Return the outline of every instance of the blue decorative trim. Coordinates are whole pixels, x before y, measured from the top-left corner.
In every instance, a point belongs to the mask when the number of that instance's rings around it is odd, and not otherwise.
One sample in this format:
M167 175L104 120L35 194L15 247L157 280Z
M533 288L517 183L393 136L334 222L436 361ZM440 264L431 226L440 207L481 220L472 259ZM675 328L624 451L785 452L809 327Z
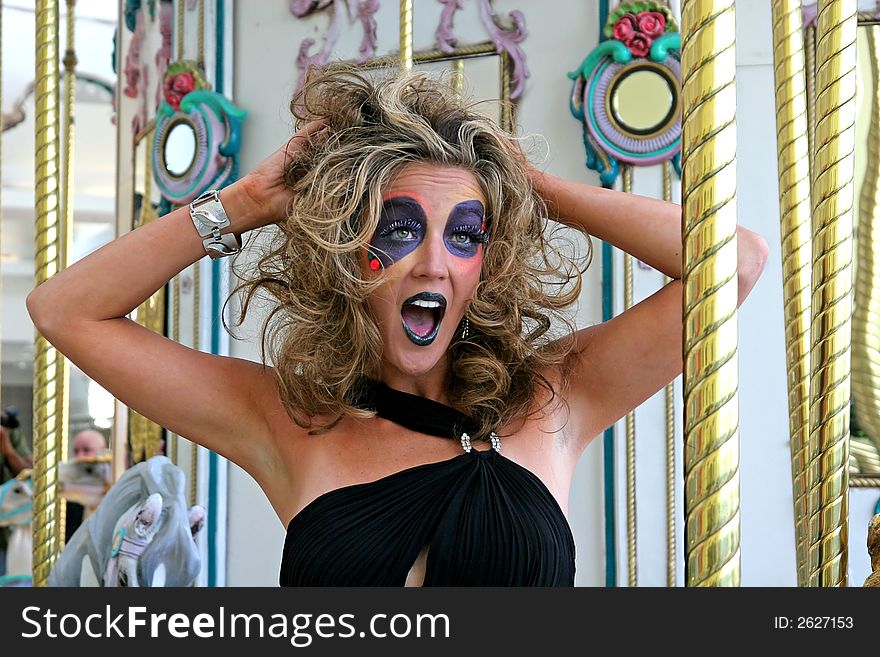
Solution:
M209 449L208 456L208 538L208 587L217 586L217 569L215 556L217 549L217 526L218 518L216 501L218 497L218 455ZM217 0L215 16L215 90L221 97L224 92L225 17L225 0ZM220 332L223 323L218 321L220 310L220 285L221 269L219 260L211 260L211 315L212 319L210 353L219 354ZM240 133L234 129L234 150L230 148L233 141L232 134L220 148L220 152L225 156L236 155L240 144ZM236 165L230 173L229 183L235 180L238 172Z
M217 550L217 526L218 518L216 501L218 497L218 455L213 451L209 451L208 476L208 543L211 557L208 561L208 586L216 586L217 578L216 563L213 557ZM210 353L219 354L219 332L223 323L218 321L220 314L220 284L221 270L219 260L211 260L211 314L212 320ZM218 0L219 4L224 0Z
M599 39L600 41L604 40L603 28L606 24L608 19L609 11L609 4L608 0L600 0L599 5L599 19L598 23L599 27Z
M613 188L619 174L619 164L617 159L598 146L586 126L584 124L583 133L583 142L585 147L586 157L586 165L591 169L596 170L599 174L601 183L603 187L609 189Z
M25 514L32 511L33 506L33 502L31 501L10 510L6 512L0 513L0 520L7 520L16 516ZM32 524L29 522L23 522L21 523L16 523L21 525Z
M602 186L606 188L612 188L619 174L619 166L617 160L600 147L598 145L590 134L586 124L585 111L583 100L583 90L585 83L585 79L582 75L578 74L572 84L572 89L569 101L569 107L573 116L581 122L583 128L582 137L586 155L585 163L587 167L599 173Z
M606 570L605 583L606 587L616 587L617 561L616 545L615 480L614 460L615 442L615 426L612 425L604 431L603 440L604 500L605 534L605 554ZM602 242L602 313L603 321L609 320L613 315L613 250L610 244Z
M160 218L170 213L174 209L170 201L163 197L161 197L158 206L158 211Z
M606 587L616 587L617 573L615 494L614 448L614 424L603 433L603 473L605 497L604 502L605 524L605 566L606 572L605 583ZM602 289L603 321L610 319L613 312L612 296L613 290L613 266L611 245L603 242L602 247ZM609 0L599 0L599 41L604 41L603 27L607 23L609 11ZM586 136L586 125L584 129Z
M575 80L580 76L587 80L600 61L606 57L612 57L615 62L622 63L629 63L632 59L632 53L622 42L615 40L608 40L601 42L587 55L578 69L567 74L570 79Z
M657 62L663 62L669 55L670 51L680 51L680 33L676 32L667 32L654 40L651 46L649 55L651 60Z
M0 520L7 520L16 516L30 513L32 516L33 500L31 500L13 508L5 512L0 513ZM6 496L16 483L17 479L11 479L0 485L0 506L5 500ZM33 490L33 481L31 477L24 480ZM31 524L31 519L24 522L14 524L23 525Z
M111 547L111 551L110 556L112 558L116 557L119 553L125 540L126 536L126 531L125 527L120 527L114 535L113 540Z
M225 47L225 0L217 0L216 4L215 21L215 43L216 47L215 66L215 90L222 95L224 92L225 63L224 59Z

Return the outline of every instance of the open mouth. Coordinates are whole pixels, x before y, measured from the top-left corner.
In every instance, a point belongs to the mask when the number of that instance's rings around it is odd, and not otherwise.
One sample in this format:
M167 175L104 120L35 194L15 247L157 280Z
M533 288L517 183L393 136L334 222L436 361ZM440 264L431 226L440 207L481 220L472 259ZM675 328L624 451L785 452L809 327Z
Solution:
M419 346L426 346L431 344L437 335L444 316L447 303L445 298L442 294L429 292L422 292L407 299L404 303L401 310L402 323L407 337L415 344Z

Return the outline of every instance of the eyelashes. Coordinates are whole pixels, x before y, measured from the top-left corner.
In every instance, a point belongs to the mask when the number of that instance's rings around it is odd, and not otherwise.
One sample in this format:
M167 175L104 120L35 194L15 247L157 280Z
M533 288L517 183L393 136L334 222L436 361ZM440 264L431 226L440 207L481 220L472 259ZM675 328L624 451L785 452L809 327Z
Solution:
M389 237L394 233L401 230L407 230L413 233L421 232L422 228L421 222L408 218L404 219L396 220L382 229L379 233L379 237ZM465 235L474 243L488 244L488 233L484 229L468 224L463 224L451 230L449 234L453 236L460 235Z
M409 231L414 234L420 232L422 228L421 223L416 220L409 218L405 218L396 220L386 226L379 232L378 236L383 238L391 236L397 231L404 229Z
M385 203L377 227L371 240L368 260L370 268L374 270L391 265L413 252L427 237L429 223L421 204L407 197L395 197ZM483 206L479 201L465 201L458 204L451 210L442 234L442 240L448 252L457 258L471 258L479 254L479 245L488 245L489 239L485 228Z
M484 229L468 224L464 224L457 227L449 233L453 236L463 234L468 236L473 243L480 243L484 245L488 244L488 234Z

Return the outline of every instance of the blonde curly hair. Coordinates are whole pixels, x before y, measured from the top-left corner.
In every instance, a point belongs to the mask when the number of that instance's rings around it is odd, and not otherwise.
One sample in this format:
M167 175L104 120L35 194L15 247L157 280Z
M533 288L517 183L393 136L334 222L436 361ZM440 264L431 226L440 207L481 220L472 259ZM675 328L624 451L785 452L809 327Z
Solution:
M277 375L281 400L293 421L316 434L335 425L344 416L368 417L372 414L356 405L363 377L380 377L383 347L379 329L366 300L382 279L367 280L359 256L370 242L380 217L383 189L402 167L415 161L462 168L474 173L487 200L486 219L489 240L484 252L481 277L469 309L470 336L450 344L446 392L449 404L472 417L480 428L474 439L483 439L509 421L533 414L538 386L545 387L551 400L566 380L572 341L561 339L574 331L572 320L562 312L576 301L590 256L569 255L545 234L547 209L531 187L518 141L458 96L446 81L417 72L364 71L350 65L334 64L313 75L290 103L298 128L316 118L328 125L286 168L284 180L293 193L287 215L276 224L280 232L230 296L243 292L239 325L258 293L267 293L274 306L263 324L261 345L264 362L268 350ZM541 372L559 365L555 386Z

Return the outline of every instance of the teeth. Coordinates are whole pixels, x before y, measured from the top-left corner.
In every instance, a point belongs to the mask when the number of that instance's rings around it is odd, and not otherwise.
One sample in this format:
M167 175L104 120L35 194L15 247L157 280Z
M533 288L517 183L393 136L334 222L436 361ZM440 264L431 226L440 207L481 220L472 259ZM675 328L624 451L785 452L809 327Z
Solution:
M426 308L436 308L440 307L440 303L435 301L419 300L412 301L410 305Z

